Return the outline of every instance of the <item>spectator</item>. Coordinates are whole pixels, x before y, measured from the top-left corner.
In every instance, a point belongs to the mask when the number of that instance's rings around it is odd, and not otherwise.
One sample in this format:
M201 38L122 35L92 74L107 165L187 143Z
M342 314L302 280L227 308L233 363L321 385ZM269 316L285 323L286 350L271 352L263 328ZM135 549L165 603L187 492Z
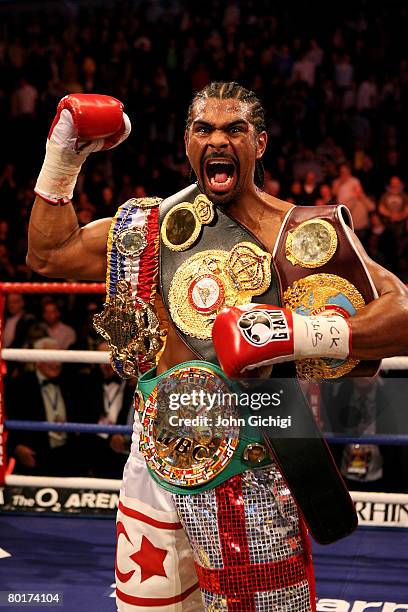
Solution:
M310 88L314 87L315 81L315 74L316 64L309 58L307 54L303 54L300 59L293 64L292 69L292 82L300 81L306 83Z
M301 197L302 193L302 183L298 180L294 180L296 181L293 181L290 187L290 191L287 198L286 197L287 201L298 205L302 205Z
M369 231L367 235L365 245L368 255L374 260L385 267L393 270L397 270L398 262L398 258L397 249L395 249L395 240L392 231L386 227L381 217L377 212L373 212L370 216L370 224Z
M52 338L54 338L62 349L68 349L76 340L76 332L72 327L61 322L61 313L57 304L53 301L49 301L44 304L42 312L42 319L45 324L45 327L48 335Z
M382 181L381 186L382 189L384 185L388 184L393 176L398 176L404 181L408 179L407 170L403 166L401 162L401 157L399 152L393 149L387 151L385 161L378 170L382 173L381 174Z
M265 171L264 185L263 190L271 195L277 198L280 190L280 184L278 180L274 179L271 175L269 171Z
M304 180L308 172L314 172L316 181L321 183L322 177L322 170L321 165L319 161L313 151L303 146L301 146L299 151L295 158L293 166L293 176L295 180Z
M25 346L28 338L29 330L35 321L35 317L31 314L25 311L25 301L22 295L18 293L11 293L7 295L6 304L6 318L3 335L3 343L4 347L19 348Z
M303 205L313 205L318 195L318 184L316 180L316 173L312 171L308 171L306 174L302 189L301 197L301 201Z
M87 408L88 419L91 414L93 420L101 425L116 424L132 424L134 413L134 384L119 377L115 372L110 364L100 364L93 374L85 379L88 399ZM104 433L96 435L89 443L92 447L91 456L91 472L95 477L116 478L121 478L130 448L130 436L115 433L111 435ZM104 340L97 345L97 351L109 351L109 346Z
M134 197L138 198L142 198L147 196L147 194L144 186L142 185L136 185L134 189Z
M9 222L3 219L0 219L0 242L2 243L6 243L6 245L9 241Z
M356 177L360 180L364 190L366 193L375 194L377 195L378 189L377 190L378 180L378 174L371 157L366 152L360 148L361 149L355 151L354 156L354 170Z
M11 163L6 163L0 177L0 210L3 210L3 206L13 207L16 203L17 183L15 177L15 166Z
M11 95L11 116L18 118L27 117L31 119L34 119L36 111L36 107L38 96L38 92L36 88L28 82L25 77L21 77L18 86Z
M348 204L349 200L353 198L355 194L355 188L358 187L362 188L361 184L358 178L352 176L351 170L349 164L344 163L340 165L338 178L335 179L332 186L333 195L335 196L338 203Z
M320 47L318 42L316 38L312 38L309 43L309 49L306 54L307 59L313 63L318 67L322 64L324 56L324 50Z
M362 111L371 110L375 108L377 104L378 91L374 76L370 74L370 77L362 82L359 86L357 92L357 110L361 112Z
M340 58L335 64L335 82L337 87L342 90L349 89L352 85L354 73L354 68L350 60L350 56L347 54L343 54Z
M11 261L9 251L6 244L4 242L0 242L0 278L4 281L10 281L15 280L16 270Z
M338 435L362 436L383 432L388 433L398 425L389 414L390 390L385 387L384 380L378 376L371 378L353 378L323 387L323 397L327 410L323 410L326 429ZM352 490L397 491L406 489L403 473L407 472L407 466L403 464L403 452L401 447L389 446L380 446L373 444L355 444L339 445L332 445L332 451L348 487ZM402 470L395 470L396 465L400 466Z
M355 184L353 189L354 193L353 197L349 200L347 204L352 216L355 232L362 242L365 244L370 224L369 217L369 213L374 211L376 207L374 202L365 194L360 184Z
M398 176L392 176L389 185L387 186L386 191L382 196L379 203L378 211L382 216L386 222L403 225L400 223L403 222L408 218L408 194L404 191L402 182Z
M297 21L291 20L284 5L253 2L249 8L208 0L205 11L192 12L186 0L165 9L163 3L118 3L114 8L94 2L91 7L79 0L73 13L63 4L34 12L34 5L14 14L7 24L1 47L0 117L3 139L7 144L0 155L0 218L8 223L7 240L0 239L0 276L6 280L37 280L25 265L27 215L32 204L34 170L39 164L38 133L48 127L58 100L69 91L95 91L111 94L123 100L134 124L130 138L115 151L88 161L83 167L75 194L81 224L115 213L117 206L131 197L166 195L187 185L190 178L181 140L175 141L182 126L180 108L186 107L191 95L191 83L202 84L227 74L257 90L266 103L271 154L265 165L280 184L279 196L286 197L294 180L304 182L307 172L316 172L316 183L335 184L333 196L317 194L312 203L323 204L334 199L347 203L353 196L352 185L337 181L337 166L350 162L355 180L359 179L366 193L379 198L393 175L407 183L404 105L408 72L403 53L408 16L400 3L378 7L360 0L344 9L333 26L329 7L322 8L326 27L323 37L305 9L299 8ZM399 262L395 272L407 274L403 243L406 229L398 228ZM383 58L389 53L395 70L383 76ZM296 188L289 198L296 203L311 203ZM277 185L265 180L265 190L276 193ZM375 23L375 45L367 23ZM387 43L392 30L392 45Z
M75 386L63 377L61 362L37 362L34 372L27 372L9 382L6 391L6 402L9 419L21 420L57 422L78 421L78 400L73 393ZM77 475L84 472L82 453L77 435L58 432L11 431L8 440L9 453L16 458L16 472L25 474L62 476ZM58 345L52 338L42 338L35 343L34 349L59 349Z
M320 185L319 190L319 196L315 201L315 205L319 205L326 204L332 203L332 199L333 197L331 189L329 185L325 183L324 183ZM318 204L317 200L320 200L319 204Z

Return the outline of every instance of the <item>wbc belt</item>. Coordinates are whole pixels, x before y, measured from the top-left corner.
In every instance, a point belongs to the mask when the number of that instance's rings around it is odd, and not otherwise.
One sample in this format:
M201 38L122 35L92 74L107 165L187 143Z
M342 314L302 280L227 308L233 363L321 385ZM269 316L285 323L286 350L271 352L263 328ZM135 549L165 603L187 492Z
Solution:
M252 467L262 467L272 462L262 442L262 435L259 429L249 426L237 408L240 392L239 386L228 381L219 366L203 361L192 361L182 363L159 376L155 376L155 368L139 378L138 389L146 400L139 413L143 430L141 434L139 447L144 456L153 477L166 489L174 493L185 494L197 493L213 488L227 479ZM184 401L184 394L188 401Z

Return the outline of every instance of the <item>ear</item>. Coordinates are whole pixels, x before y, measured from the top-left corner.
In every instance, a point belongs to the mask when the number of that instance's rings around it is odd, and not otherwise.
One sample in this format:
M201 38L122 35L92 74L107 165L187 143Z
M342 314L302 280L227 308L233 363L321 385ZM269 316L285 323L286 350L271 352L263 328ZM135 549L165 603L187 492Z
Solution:
M267 143L267 139L268 139L266 131L261 131L256 137L256 159L261 159L266 149Z
M188 158L188 148L189 136L187 128L184 133L184 138L185 152Z

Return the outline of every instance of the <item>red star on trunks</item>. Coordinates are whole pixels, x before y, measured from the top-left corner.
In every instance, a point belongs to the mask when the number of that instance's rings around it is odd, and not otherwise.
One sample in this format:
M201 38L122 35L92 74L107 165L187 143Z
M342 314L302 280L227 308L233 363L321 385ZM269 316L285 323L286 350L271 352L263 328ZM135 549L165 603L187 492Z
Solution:
M141 582L143 582L151 577L155 575L160 576L167 577L163 564L168 551L156 547L151 543L147 537L143 535L140 550L130 556L131 559L141 567Z

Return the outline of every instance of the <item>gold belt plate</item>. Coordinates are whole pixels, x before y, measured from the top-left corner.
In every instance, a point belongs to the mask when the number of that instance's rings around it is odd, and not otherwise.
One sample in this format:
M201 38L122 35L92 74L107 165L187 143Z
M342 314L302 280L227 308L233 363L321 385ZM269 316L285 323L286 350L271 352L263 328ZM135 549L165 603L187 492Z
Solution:
M212 202L203 194L199 194L195 199L193 203L186 202L182 202L176 205L168 211L163 220L161 231L161 237L164 243L170 250L177 251L183 251L189 249L196 241L201 231L202 225L208 225L214 218L214 208Z
M203 251L192 256L182 263L176 272L172 280L169 291L169 305L171 317L175 323L184 333L203 340L210 339L212 326L218 312L227 306L235 306L249 303L254 296L263 294L269 287L271 282L271 255L252 243L243 242L235 245L230 251L218 250L211 250Z
M139 376L138 364L151 362L162 348L164 331L160 328L160 322L153 307L139 298L132 296L129 284L125 279L117 282L117 290L116 295L112 296L109 302L105 303L102 312L94 315L93 322L95 329L108 343L111 354L111 365L120 376L127 377ZM123 372L118 370L116 362L120 362L123 367Z
M365 306L365 302L361 294L354 285L342 277L331 274L313 274L294 282L284 293L283 298L285 307L303 316L338 314L346 318L354 315L360 309ZM327 358L305 359L297 361L296 366L299 377L309 379L337 378L349 373L360 361L350 357L345 360Z
M333 256L337 248L338 240L337 234L333 225L325 220L316 218L306 221L300 224L293 230L288 233L285 246L285 254L287 259L294 265L300 265L301 267L312 268L320 267L328 262Z
M190 487L206 483L213 479L228 465L239 443L239 427L233 424L238 415L234 397L225 403L231 392L225 381L208 367L184 366L175 370L160 381L146 401L141 419L143 429L140 439L140 449L150 469L166 482L174 485ZM210 410L205 400L210 396L223 398L220 402L215 402ZM178 407L173 404L177 395L180 399ZM218 423L219 417L223 417L224 425ZM190 401L182 398L188 397Z

